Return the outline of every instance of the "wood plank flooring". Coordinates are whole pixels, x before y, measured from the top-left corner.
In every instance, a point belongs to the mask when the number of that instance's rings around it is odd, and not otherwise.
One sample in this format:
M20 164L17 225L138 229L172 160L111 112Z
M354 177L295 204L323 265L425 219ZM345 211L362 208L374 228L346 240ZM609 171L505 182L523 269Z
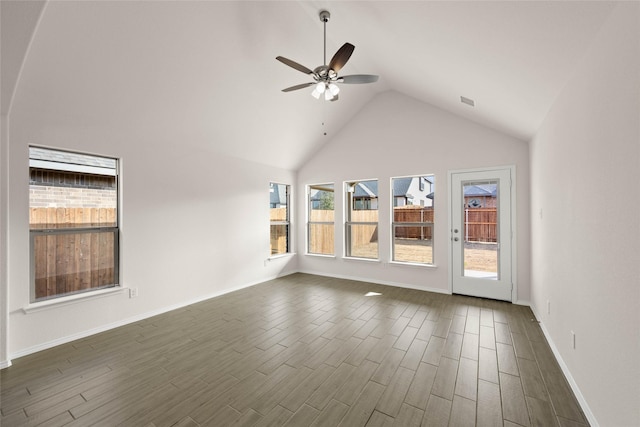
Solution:
M15 360L13 366L1 371L1 426L12 426L240 426L546 426L588 425L586 420L529 308L495 301L437 294L297 273ZM380 292L380 296L365 296L366 292Z

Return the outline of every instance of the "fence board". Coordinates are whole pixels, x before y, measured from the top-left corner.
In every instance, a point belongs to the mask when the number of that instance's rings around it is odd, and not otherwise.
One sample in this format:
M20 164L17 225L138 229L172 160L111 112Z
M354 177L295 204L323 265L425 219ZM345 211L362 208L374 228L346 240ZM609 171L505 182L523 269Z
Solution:
M465 226L464 233L465 241L474 242L497 242L497 210L496 206L491 208L469 208L465 209Z
M433 238L433 228L434 212L433 207L407 206L394 208L394 223L398 224L405 223L425 223L425 226L414 227L406 226L400 226L395 228L395 238L430 240Z
M79 233L35 235L34 239L35 281L35 298L39 299L112 285L116 283L114 254L115 236L111 232L97 233L77 232ZM59 228L69 229L100 225L108 227L116 225L116 208L59 208L30 208L30 226L33 230L48 228L54 229Z

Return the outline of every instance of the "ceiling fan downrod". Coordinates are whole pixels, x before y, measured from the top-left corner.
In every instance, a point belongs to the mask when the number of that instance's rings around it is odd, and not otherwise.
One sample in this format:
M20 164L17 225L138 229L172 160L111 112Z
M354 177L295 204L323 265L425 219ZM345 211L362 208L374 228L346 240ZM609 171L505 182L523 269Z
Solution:
M326 53L326 25L330 18L330 12L326 10L322 10L319 14L319 19L320 17L321 22L323 22L324 32L324 40L323 61L323 65L327 66Z

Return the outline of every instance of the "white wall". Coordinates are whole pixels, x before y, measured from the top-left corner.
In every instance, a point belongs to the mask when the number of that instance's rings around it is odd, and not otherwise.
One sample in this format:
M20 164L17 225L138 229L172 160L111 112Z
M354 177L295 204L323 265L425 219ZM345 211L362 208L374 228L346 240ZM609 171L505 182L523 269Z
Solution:
M583 62L577 65L575 75L560 94L530 146L531 170L532 264L532 304L588 405L592 422L605 426L623 426L640 425L640 190L640 83L639 3L633 2L619 5L601 31ZM571 347L570 331L576 332L576 350ZM551 314L547 314L547 299L551 305Z
M449 293L448 264L449 260L448 201L448 170L515 165L517 178L517 272L518 300L529 301L529 260L528 147L526 143L456 116L396 92L387 92L377 96L338 134L298 171L298 188L301 195L306 184L335 182L336 192L336 259L305 255L299 255L298 265L301 271L359 279ZM420 175L435 174L435 203L434 257L437 267L420 267L390 264L390 178L397 176ZM344 180L377 178L379 182L379 243L380 263L343 259L343 198L341 194ZM299 196L298 246L302 254L305 247L304 198Z
M42 112L29 100L21 99L18 91L10 119L8 188L9 230L8 250L9 280L8 357L14 357L154 313L297 270L294 256L265 261L269 255L269 181L295 184L294 172L224 156L203 147L190 146L188 141L160 141L145 136L145 130L131 127L124 128L104 122L87 125L82 118L66 117L64 112ZM139 288L139 298L129 299L126 292L26 314L21 309L29 304L28 157L28 144L37 144L122 158L121 189L121 285Z
M8 166L8 135L7 118L4 114L0 116L0 368L6 367L9 360L7 348L8 327L7 272L7 232L8 234L7 222Z

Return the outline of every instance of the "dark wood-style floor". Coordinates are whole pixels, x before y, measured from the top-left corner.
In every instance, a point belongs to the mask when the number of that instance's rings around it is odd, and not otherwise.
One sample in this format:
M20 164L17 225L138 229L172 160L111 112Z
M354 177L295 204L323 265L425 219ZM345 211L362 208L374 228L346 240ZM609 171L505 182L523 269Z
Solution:
M501 302L438 294L301 274L294 274L15 360L13 366L1 371L1 426L44 425L103 426L349 426L580 426L588 424L529 308ZM369 292L380 292L380 296L364 296Z

